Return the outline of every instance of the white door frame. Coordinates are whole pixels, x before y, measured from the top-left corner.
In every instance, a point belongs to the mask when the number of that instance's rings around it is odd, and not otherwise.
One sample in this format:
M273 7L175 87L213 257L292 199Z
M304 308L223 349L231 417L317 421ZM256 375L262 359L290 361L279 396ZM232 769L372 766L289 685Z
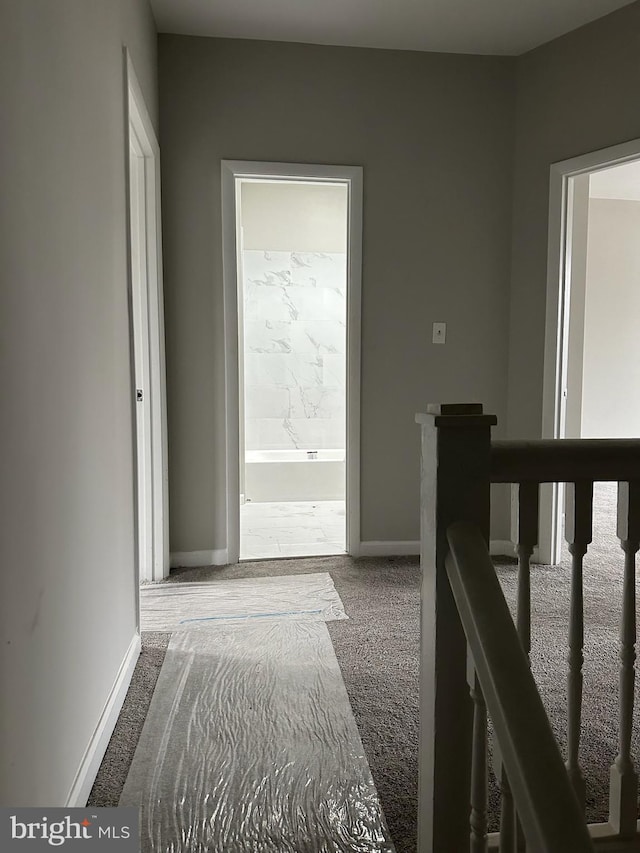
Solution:
M237 189L241 178L294 179L321 183L342 182L348 186L347 302L346 457L346 551L356 557L360 549L360 401L362 225L362 167L223 160L221 164L224 298L226 440L226 487L227 559L229 563L238 562L240 549L239 362L238 342Z
M565 437L566 385L568 358L567 346L568 338L571 267L571 243L573 208L573 178L609 166L615 166L640 158L640 138L625 143L591 152L552 164L550 170L548 255L543 397L542 438L561 438ZM558 563L561 557L562 515L562 484L542 486L540 501L540 532L539 559L546 563Z
M124 47L125 91L126 115L125 121L128 264L132 378L131 396L134 415L134 466L136 489L136 562L139 581L159 581L169 575L168 480L166 386L160 204L160 153L157 139L128 50ZM138 500L143 492L138 481L138 461L141 450L138 446L137 425L140 405L145 405L148 447L145 453L151 468L148 480L150 493L142 511L148 519L150 534L146 559L141 560L139 549L140 533ZM143 403L136 402L136 352L143 352L147 366L148 384L143 390ZM139 194L143 199L144 215L136 218L132 205L132 181L140 179ZM140 261L140 271L135 271L136 254L132 232L138 220L144 230L136 238L137 245L145 251ZM130 150L134 150L142 161L142 171L134 176L130 167ZM137 309L141 305L146 314L142 322L144 340L140 340L140 324L134 321ZM147 279L145 291L140 291L143 279Z

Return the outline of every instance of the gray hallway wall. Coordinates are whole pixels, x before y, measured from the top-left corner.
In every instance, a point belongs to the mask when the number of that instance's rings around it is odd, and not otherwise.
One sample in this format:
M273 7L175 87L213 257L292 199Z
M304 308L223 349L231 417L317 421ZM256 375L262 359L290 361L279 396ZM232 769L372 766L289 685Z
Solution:
M418 540L419 434L413 415L431 401L480 400L505 423L513 109L513 59L461 56L160 35L159 50L171 503L171 551L225 549L224 357L220 203L220 159L239 159L359 165L364 166L364 241L362 305L362 540ZM493 537L508 538L508 511L501 498L496 502ZM448 322L447 345L431 345L432 322Z
M146 0L3 0L0 11L0 112L2 119L0 170L0 310L2 325L0 376L2 423L2 570L0 574L0 804L63 806L136 629L131 394L127 284L123 43L128 44L151 114L157 123L156 28Z
M509 360L509 435L515 438L535 438L541 435L546 293L549 187L549 170L552 163L640 137L640 110L637 105L640 82L640 3L637 2L520 57L517 64L517 90Z

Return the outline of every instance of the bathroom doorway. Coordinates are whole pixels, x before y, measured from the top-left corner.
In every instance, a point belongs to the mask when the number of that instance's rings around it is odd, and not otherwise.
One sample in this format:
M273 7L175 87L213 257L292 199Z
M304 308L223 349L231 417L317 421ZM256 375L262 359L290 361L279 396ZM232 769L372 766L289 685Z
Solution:
M244 560L355 553L359 542L359 414L360 224L361 170L347 167L294 167L290 166L223 162L223 198L234 203L223 205L227 238L233 238L233 255L229 257L231 239L225 239L226 327L229 360L235 349L236 364L227 364L227 393L228 500L229 561ZM233 234L228 222L233 211Z

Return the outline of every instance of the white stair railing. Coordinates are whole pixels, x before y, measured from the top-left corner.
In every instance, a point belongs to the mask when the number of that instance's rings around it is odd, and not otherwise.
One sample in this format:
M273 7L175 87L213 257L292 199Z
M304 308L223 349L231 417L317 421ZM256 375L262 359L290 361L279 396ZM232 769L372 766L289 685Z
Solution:
M527 655L521 645L483 537L477 526L461 522L448 527L448 537L451 553L446 562L448 575L488 713L492 721L503 764L508 777L527 847L537 853L592 853L594 848L580 807L576 798L529 666ZM483 843L470 849L483 853L489 848L486 836ZM472 760L472 779L476 775Z
M487 836L486 781L486 709L499 735L490 704L496 700L476 667L467 673L467 636L452 590L450 549L446 531L452 525L466 521L485 544L482 558L489 567L488 548L491 483L513 484L518 580L516 626L511 625L528 672L517 679L532 679L528 664L531 645L531 559L538 537L538 503L540 483L566 483L566 533L572 562L567 644L568 649L566 770L551 785L570 788L584 827L585 782L579 757L582 716L582 673L584 649L583 561L591 539L593 485L596 480L619 482L618 533L624 553L623 596L620 625L619 722L618 752L610 772L610 806L608 823L590 825L587 831L597 846L612 851L640 850L637 798L638 780L631 753L635 684L636 602L635 597L636 555L640 547L640 440L491 441L491 429L497 418L483 414L481 404L429 406L426 414L416 416L422 432L421 535L422 590L418 852L423 853L479 853L488 848L506 853L549 853L559 847L539 847L529 836L549 818L531 817L530 791L512 776L514 758L496 736L493 766L501 795L500 833ZM560 800L548 802L551 811L561 812ZM549 830L545 844L557 837ZM567 852L591 848L568 847ZM530 708L522 712L528 721Z

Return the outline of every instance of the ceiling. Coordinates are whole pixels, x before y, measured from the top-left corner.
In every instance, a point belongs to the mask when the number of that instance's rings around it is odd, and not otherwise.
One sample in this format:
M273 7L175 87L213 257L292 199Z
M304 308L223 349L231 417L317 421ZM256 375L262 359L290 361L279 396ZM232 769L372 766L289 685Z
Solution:
M518 55L628 4L633 0L151 0L159 32L182 34L408 50L479 54Z

